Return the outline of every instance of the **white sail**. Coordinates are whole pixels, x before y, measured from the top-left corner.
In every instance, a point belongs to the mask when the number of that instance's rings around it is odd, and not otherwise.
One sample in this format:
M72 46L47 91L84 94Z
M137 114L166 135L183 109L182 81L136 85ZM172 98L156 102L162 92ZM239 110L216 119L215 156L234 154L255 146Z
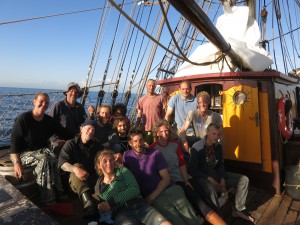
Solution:
M249 6L237 6L231 7L225 4L224 7L224 14L219 17L216 24L216 27L223 36L226 41L230 44L232 49L243 59L246 67L253 71L262 71L269 67L273 62L268 52L259 46L260 34L258 25L255 19L249 16ZM227 62L229 62L229 66L222 59L220 62L204 66L196 66L186 62L181 65L175 75L175 77L208 73L216 73L229 72L231 64L229 59L227 56ZM199 63L210 62L218 58L222 54L213 44L209 43L197 47L196 49L189 58L192 61Z

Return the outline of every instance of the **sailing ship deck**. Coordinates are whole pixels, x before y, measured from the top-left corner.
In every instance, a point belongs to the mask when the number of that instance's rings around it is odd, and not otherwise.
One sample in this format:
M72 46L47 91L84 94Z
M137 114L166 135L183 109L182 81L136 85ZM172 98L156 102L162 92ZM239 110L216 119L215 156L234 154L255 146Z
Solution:
M251 214L255 219L257 225L293 225L300 224L300 200L294 200L288 196L283 193L283 195L271 195L261 190L254 187L250 187L246 204L247 208ZM82 219L82 207L79 200L76 196L72 196L65 202L71 203L74 211L74 215L70 216L59 216L55 213L47 211L45 211L51 218L59 224L63 225L67 225L71 224L76 225L85 225L90 222ZM222 207L221 212L226 222L231 225L243 225L252 224L252 223L235 218L231 217L231 210L233 202L233 194L230 194L228 202ZM1 150L0 158L7 154L5 154L5 150ZM206 225L207 223L203 223Z

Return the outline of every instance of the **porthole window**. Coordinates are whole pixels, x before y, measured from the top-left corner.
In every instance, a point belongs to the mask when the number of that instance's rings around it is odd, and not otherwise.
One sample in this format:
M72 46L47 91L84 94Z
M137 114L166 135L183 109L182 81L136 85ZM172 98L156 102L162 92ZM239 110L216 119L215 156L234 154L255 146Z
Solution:
M244 104L247 100L247 96L246 93L245 93L242 91L237 91L233 96L233 101L236 105L240 105Z

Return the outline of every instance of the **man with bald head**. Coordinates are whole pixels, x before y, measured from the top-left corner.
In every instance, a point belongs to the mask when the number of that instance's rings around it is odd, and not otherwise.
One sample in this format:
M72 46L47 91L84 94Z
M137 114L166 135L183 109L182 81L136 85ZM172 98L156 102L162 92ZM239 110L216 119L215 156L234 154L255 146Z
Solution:
M196 97L191 94L192 89L191 82L188 80L184 80L180 83L179 88L179 90L180 94L176 94L172 96L168 103L168 107L166 113L165 118L169 123L172 113L175 113L175 123L177 130L177 134L180 135L182 129L187 116L188 112L197 108L197 102ZM191 125L185 129L186 139L189 143L189 146L193 146L191 145L197 140L194 135L194 131ZM183 148L184 157L188 161L189 157L189 153L187 149ZM182 139L179 139L179 142L182 143Z

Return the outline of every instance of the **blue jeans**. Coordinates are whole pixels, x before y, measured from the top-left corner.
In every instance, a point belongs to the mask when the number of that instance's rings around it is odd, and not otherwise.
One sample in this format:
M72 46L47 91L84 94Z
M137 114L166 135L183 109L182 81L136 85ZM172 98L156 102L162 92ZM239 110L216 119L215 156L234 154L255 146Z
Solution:
M117 225L137 225L144 224L159 225L166 221L167 221L164 216L151 206L147 204L141 200L141 202L131 204L125 207L119 212L117 214L115 218L114 219L114 224Z

